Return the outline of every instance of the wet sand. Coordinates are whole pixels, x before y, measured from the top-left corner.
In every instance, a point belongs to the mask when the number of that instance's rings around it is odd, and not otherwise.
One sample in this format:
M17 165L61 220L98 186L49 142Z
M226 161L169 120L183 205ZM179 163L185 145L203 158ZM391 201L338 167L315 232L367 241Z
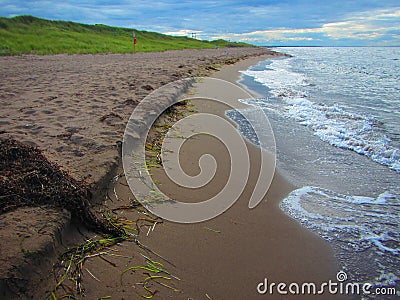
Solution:
M259 295L256 290L257 284L267 278L269 282L301 283L306 282L326 282L330 279L334 280L338 269L330 246L316 235L307 231L280 210L277 204L294 188L277 171L270 188L263 201L255 208L250 210L247 205L258 175L259 151L254 145L247 143L251 161L251 173L244 192L236 203L223 214L211 220L196 224L181 224L166 222L158 227L144 242L176 264L176 272L183 278L180 284L194 299L206 299L206 293L212 299L273 299L283 297L277 294L271 295ZM194 191L179 187L169 180L161 170L153 171L155 177L159 182L163 192L181 201L202 201L218 193L226 182L230 171L227 149L215 138L200 136L186 143L181 153L182 168L189 174L196 175L199 171L197 162L201 154L211 153L218 163L218 171L212 181L204 187ZM238 79L238 70L244 70L261 60L257 58L242 61L232 66L226 66L211 76L235 83ZM215 113L224 117L225 108L212 101L193 101L200 112ZM326 295L318 298L332 299L333 295ZM304 295L303 299L312 299L311 295Z

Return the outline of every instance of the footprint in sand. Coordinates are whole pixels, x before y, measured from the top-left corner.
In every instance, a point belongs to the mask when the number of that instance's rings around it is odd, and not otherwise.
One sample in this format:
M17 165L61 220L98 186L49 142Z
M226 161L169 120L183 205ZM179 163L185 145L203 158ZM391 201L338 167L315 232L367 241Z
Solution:
M31 115L36 113L36 110L28 110L23 113L26 115Z
M47 115L55 113L54 112L54 110L42 110L41 112Z

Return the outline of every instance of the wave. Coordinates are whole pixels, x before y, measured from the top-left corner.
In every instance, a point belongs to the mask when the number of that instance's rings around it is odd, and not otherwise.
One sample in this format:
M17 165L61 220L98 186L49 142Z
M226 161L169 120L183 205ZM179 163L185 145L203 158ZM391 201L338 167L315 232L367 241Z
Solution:
M400 149L396 147L392 146L392 139L388 137L384 129L384 124L374 117L361 113L356 113L345 107L337 104L331 105L315 102L308 99L308 89L314 85L308 81L306 74L297 73L290 70L290 63L291 59L275 60L269 65L267 70L252 70L242 71L243 75L252 77L254 81L258 82L267 87L272 95L276 98L282 100L278 103L274 103L267 98L251 99L241 100L248 104L256 104L270 110L272 109L286 116L295 120L301 124L310 128L316 136L334 146L345 149L351 150L359 154L364 155L374 161L400 173Z
M283 211L298 221L307 228L315 232L330 243L335 250L338 259L346 271L352 278L361 282L368 282L377 286L394 286L400 279L400 263L398 259L400 252L400 234L398 229L400 225L399 217L400 211L400 196L387 191L374 198L370 197L343 195L330 190L312 186L305 186L292 192L281 202L280 206Z

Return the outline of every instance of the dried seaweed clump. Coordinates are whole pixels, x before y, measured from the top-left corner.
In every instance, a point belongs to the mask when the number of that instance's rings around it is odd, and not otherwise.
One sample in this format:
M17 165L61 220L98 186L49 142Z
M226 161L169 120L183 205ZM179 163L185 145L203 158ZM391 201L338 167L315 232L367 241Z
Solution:
M76 218L89 228L93 230L114 235L120 235L121 233L118 229L99 218L91 211L89 202L90 196L90 191L84 183L77 180L64 171L62 171L58 165L49 161L38 148L33 147L10 138L0 138L0 214L14 210L19 207L28 206L48 206L61 209L64 208L70 211L72 216Z

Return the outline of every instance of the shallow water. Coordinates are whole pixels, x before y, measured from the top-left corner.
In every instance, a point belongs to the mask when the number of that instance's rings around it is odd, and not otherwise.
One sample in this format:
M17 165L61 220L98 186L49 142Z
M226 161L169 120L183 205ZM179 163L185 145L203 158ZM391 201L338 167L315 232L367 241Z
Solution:
M400 278L400 224L399 220L400 200L400 48L280 48L279 51L294 55L290 58L267 60L243 72L241 83L258 93L262 98L241 100L248 104L261 106L268 116L274 131L276 141L278 166L288 179L299 188L291 193L281 204L282 209L305 226L330 242L335 251L341 266L352 282L368 282L378 286L398 286ZM238 113L228 112L229 116L239 124L241 132L257 145L257 139L251 129Z

